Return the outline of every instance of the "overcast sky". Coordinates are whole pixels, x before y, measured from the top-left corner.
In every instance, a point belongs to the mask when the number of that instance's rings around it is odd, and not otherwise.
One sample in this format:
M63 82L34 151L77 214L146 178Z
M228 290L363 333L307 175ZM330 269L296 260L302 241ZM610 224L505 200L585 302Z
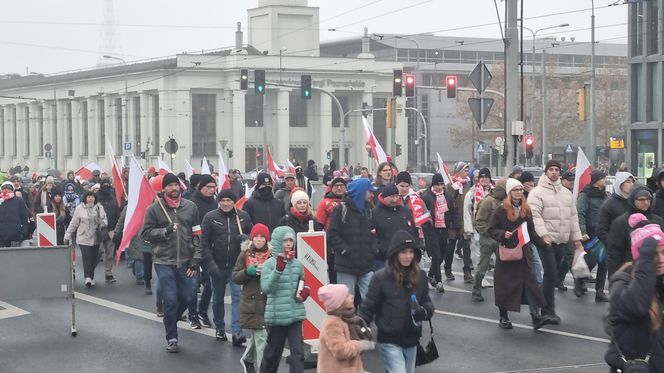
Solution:
M95 66L100 54L103 17L106 0L68 0L64 1L23 0L5 2L0 19L0 74L11 73L24 74L28 71L40 73L53 73ZM114 55L123 57L129 61L173 55L185 51L189 52L233 46L236 21L241 21L246 32L247 16L246 9L257 6L259 0L114 0L117 46ZM364 25L376 33L402 33L406 34L434 32L438 35L466 37L501 37L494 0L309 0L309 5L320 7L320 29L321 41L361 36ZM567 28L551 31L543 31L538 35L574 37L579 41L590 41L590 0L524 0L524 25L534 30L564 23L571 24ZM596 39L601 43L627 43L627 5L607 6L616 0L595 0L596 12ZM496 0L504 23L504 1Z

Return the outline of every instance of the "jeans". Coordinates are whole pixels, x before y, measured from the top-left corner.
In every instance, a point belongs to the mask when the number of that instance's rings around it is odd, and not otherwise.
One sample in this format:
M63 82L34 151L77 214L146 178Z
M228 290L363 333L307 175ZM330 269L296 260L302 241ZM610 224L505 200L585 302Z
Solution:
M365 274L358 276L347 273L341 272L337 272L337 283L345 285L348 287L350 294L355 294L355 290L356 284L359 289L360 294L362 299L365 299L367 294L370 282L374 272L369 272Z
M247 361L253 363L256 371L259 371L262 362L268 334L266 329L250 329L247 337L246 348L242 356L242 359Z
M143 252L143 277L146 283L147 283L151 282L152 278L152 268L153 264L152 259L153 258L152 253L149 253Z
M542 286L543 280L543 270L542 261L539 255L539 252L537 248L533 245L531 245L532 252L533 256L534 271L536 280L539 286Z
M94 273L99 257L99 245L95 245L91 246L79 244L82 256L83 265L84 271L84 277L94 279Z
M288 340L291 358L290 363L290 373L302 373L304 370L304 358L303 345L302 322L300 321L286 326L270 326L268 329L267 341L259 373L276 373L278 369L286 340Z
M489 237L484 235L480 235L480 259L478 265L476 266L473 283L473 293L481 293L481 285L484 278L488 270L490 265L491 257L496 251L498 247L498 243Z
M463 272L469 271L472 264L470 245L470 239L462 239L460 240L449 240L448 248L450 248L446 253L446 258L445 262L444 267L446 273L452 271L452 261L454 257L454 246L451 242L456 242L456 245L460 248L462 252L463 264ZM447 256L451 254L451 258L448 261Z
M240 285L236 284L231 280L232 274L232 269L219 270L219 275L210 274L213 294L212 308L213 312L213 321L217 330L225 331L225 323L224 319L225 313L224 301L226 286L228 284L231 290L231 297L232 301L231 308L231 331L233 335L241 335L242 331L239 320L240 316L240 295L241 289Z
M554 292L556 283L558 279L558 264L563 258L568 246L565 244L552 244L550 247L538 248L539 254L542 261L543 269L544 270L542 291L547 304L542 313L551 314L555 314L555 296Z
M207 315L209 307L213 292L211 282L210 275L204 268L201 272L200 282L203 286L203 290L201 294L197 309L199 315L202 314Z
M438 283L442 282L441 270L440 269L444 256L446 255L448 242L447 237L448 237L448 233L446 228L434 228L432 237L435 242L431 246L431 266L429 271L428 276L432 278Z
M144 278L144 270L143 261L141 260L135 260L133 266L133 271L132 271L134 275L137 280L143 280Z
M380 343L379 345L379 352L380 354L387 373L414 373L415 369L417 346L407 347L402 347L394 344Z
M161 290L163 298L163 309L164 315L163 322L166 329L166 341L177 341L177 322L186 308L191 299L195 296L196 276L191 277L187 277L186 272L188 268L185 266L178 267L171 265L155 264L155 269L159 280L158 291Z

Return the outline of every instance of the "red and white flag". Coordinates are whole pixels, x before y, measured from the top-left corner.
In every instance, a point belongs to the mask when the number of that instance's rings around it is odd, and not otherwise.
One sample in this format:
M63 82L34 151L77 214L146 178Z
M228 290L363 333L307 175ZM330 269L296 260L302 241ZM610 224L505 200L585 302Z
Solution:
M189 179L192 178L191 177L195 172L193 168L188 160L185 160L185 174L188 180Z
M80 168L75 172L75 176L79 177L82 180L89 180L93 178L92 172L96 170L97 170L101 171L100 167L94 162L92 161L90 162L89 162L84 166Z
M167 165L163 160L162 158L159 158L159 175L166 175L167 173L171 173L175 174ZM180 179L178 177L180 184L182 190L186 190L187 188L186 184Z
M284 173L278 165L273 159L268 145L266 143L265 147L267 155L267 167L269 172L271 173L273 178L276 177L283 177Z
M107 156L112 167L112 173L113 183L115 191L116 199L118 207L121 207L122 203L122 199L123 195L126 196L126 190L123 178L115 157L114 149L112 147L111 143L107 139Z
M519 245L524 246L531 241L528 230L527 222L523 222L517 229L517 234Z
M289 173L293 174L293 176L296 172L296 169L294 165L292 164L290 160L288 160L287 163L289 171Z
M375 137L367 120L363 115L362 118L365 131L365 135L367 136L368 140L367 140L372 152L374 158L379 164L388 161L387 155L378 141L376 137Z
M219 191L225 189L230 189L230 182L227 168L223 159L221 151L218 154L219 159L218 168L219 177L218 175L218 183L217 181Z
M591 177L592 168L589 161L585 155L581 147L578 147L577 156L573 194L574 201L576 200L580 191L588 184L590 183Z
M208 162L205 156L204 157L202 161L201 172L201 174L204 174L211 175L211 171L210 171Z
M443 160L439 153L437 151L438 167L438 171L443 177L444 181L446 185L452 183L452 180L449 174L447 167L443 161Z
M139 231L143 224L147 208L152 204L156 196L149 183L141 167L136 159L132 156L130 161L129 174L129 182L128 201L124 224L123 235L115 264L119 264L121 255L128 246L133 238Z
M255 189L256 185L255 184L252 188L248 188L246 183L245 185L244 183L245 194L239 198L235 205L237 209L242 209L246 201L250 198L253 193Z

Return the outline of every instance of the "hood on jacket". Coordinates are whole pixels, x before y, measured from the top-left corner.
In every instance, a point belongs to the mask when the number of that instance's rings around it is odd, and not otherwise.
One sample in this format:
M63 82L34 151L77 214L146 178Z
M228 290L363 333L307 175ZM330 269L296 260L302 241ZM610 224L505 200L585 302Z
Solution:
M410 233L404 230L397 230L394 234L392 239L390 243L387 258L387 263L393 263L393 257L399 253L403 249L409 247L413 248L415 253L415 260L419 263L422 257L422 253L417 242Z
M634 179L633 175L631 173L627 172L618 172L615 174L614 185L613 183L614 189L614 194L625 199L629 196L624 195L620 189L620 187L627 179L631 177L633 179Z
M374 191L378 189L371 184L368 179L359 178L361 179L356 179L349 183L347 189L347 195L352 201L355 207L360 211L364 211L366 195L367 191Z
M250 197L262 200L267 201L274 199L274 193L270 188L270 192L264 192L266 193L265 195L260 192L261 189L256 188Z
M640 184L634 184L627 200L630 212L644 212L637 209L634 204L637 194L641 191L648 191L652 195L651 191L647 186ZM654 206L654 201L650 203L649 210L645 211L645 215L649 217L649 213L653 211L652 210ZM654 195L653 198L654 200Z
M283 253L283 246L284 236L289 233L295 238L296 236L295 231L291 227L287 226L279 226L274 229L271 235L271 239L269 243L272 251L272 256L275 257Z

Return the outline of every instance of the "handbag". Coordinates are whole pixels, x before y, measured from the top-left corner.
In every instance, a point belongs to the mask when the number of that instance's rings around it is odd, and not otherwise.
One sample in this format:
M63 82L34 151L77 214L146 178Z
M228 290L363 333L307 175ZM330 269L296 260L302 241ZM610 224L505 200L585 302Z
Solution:
M110 237L108 227L100 227L101 219L98 207L97 206L97 211L98 223L96 231L95 230L97 242L101 243L110 240Z
M429 320L430 330L430 340L428 344L424 347L418 342L416 354L416 366L424 365L432 362L439 358L439 354L433 336L433 329L431 320Z
M522 260L523 256L523 247L520 245L514 248L508 248L501 244L499 246L499 257L500 261L506 262L511 261L517 261Z
M626 358L620 349L617 343L614 338L613 343L621 359L624 363L622 371L624 373L647 373L651 372L649 362L651 355L649 351L644 358L640 358L628 360Z

